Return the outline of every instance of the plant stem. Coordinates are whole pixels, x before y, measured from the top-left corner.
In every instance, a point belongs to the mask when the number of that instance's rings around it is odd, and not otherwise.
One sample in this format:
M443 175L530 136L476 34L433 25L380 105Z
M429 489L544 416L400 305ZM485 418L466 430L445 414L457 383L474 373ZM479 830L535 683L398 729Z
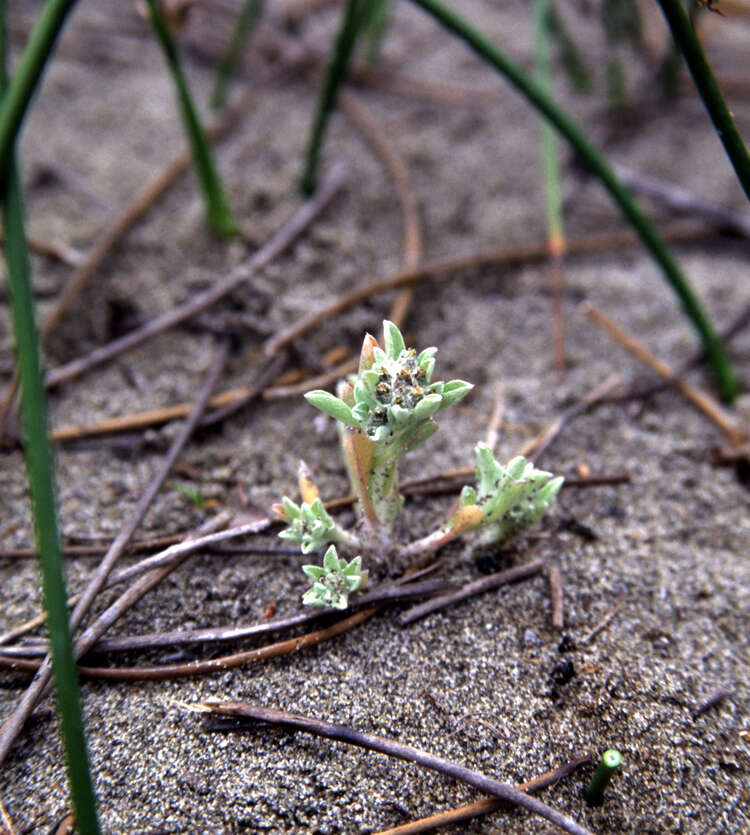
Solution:
M25 233L22 188L11 141L7 155L4 187L2 191L3 223L6 235L6 258L11 311L22 391L21 414L36 543L39 554L44 601L47 614L50 650L52 654L58 710L77 831L86 835L99 832L95 798L92 784L77 677L68 618L67 597L58 537L51 452L47 434L45 397L31 283L31 268ZM0 93L6 90L6 52L5 1L0 0Z
M0 103L0 187L4 187L4 181L8 174L13 145L25 113L68 13L76 0L48 0L39 15L11 80ZM5 3L3 1L2 8L4 14Z
M609 193L661 269L666 279L677 295L687 316L691 320L701 339L720 388L727 399L732 400L738 392L737 381L726 353L706 313L669 249L648 218L618 178L606 158L593 144L571 116L552 99L543 88L516 63L451 8L436 0L412 0L449 30L465 41L470 48L502 74L530 103L544 115L588 165Z
M691 22L680 0L658 0L675 42L684 56L694 82L745 193L750 201L750 154L737 127L733 116L727 106L713 72Z
M195 168L204 201L207 219L211 227L222 236L229 237L237 233L236 223L221 182L211 149L202 126L183 71L175 43L160 9L158 0L146 0L149 20L163 52L175 85L181 113L186 133L191 146Z
M211 96L211 108L220 109L225 105L230 84L237 71L243 49L249 37L263 12L264 0L245 0L237 16L231 36L221 56L218 64L214 86Z
M304 194L309 195L315 190L317 169L320 152L325 134L338 91L345 77L361 26L363 14L367 0L349 0L343 13L330 60L327 66L319 94L313 124L307 146L306 159L301 184L301 188Z

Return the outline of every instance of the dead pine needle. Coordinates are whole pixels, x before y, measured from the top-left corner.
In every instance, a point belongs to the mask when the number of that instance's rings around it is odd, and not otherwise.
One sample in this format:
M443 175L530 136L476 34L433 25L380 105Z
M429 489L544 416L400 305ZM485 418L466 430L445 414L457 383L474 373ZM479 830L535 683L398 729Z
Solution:
M586 412L590 408L601 401L621 383L621 378L617 375L611 375L585 395L577 402L565 410L533 439L524 444L519 454L529 458L536 462L541 454L548 449L566 425L575 418Z
M520 581L532 576L543 570L545 563L541 560L536 560L502 571L494 573L465 585L453 592L433 598L406 611L399 618L400 625L405 626L438 610L460 602L469 598L495 589L503 585Z
M554 629L561 630L564 628L564 615L563 592L562 578L559 566L553 562L547 569L547 576L549 587L551 606L551 622Z
M490 449L494 450L497 444L505 415L505 401L502 388L498 383L494 388L493 408L486 428L485 442Z
M131 681L158 680L189 677L223 671L297 652L307 647L316 645L351 630L365 621L379 610L378 605L358 612L343 620L323 629L294 638L251 650L217 658L212 658L181 664L169 664L152 666L121 668L98 668L83 666L79 668L81 674L90 677L110 680Z
M673 369L666 363L656 357L632 335L618 325L601 311L590 305L584 305L583 312L588 320L603 330L630 353L664 379L674 383L675 387L727 436L731 445L735 448L742 444L746 438L746 434L736 420L732 418L714 398L682 379L676 378Z
M319 608L312 611L306 611L273 620L269 618L247 625L236 625L225 627L208 627L186 630L175 630L99 640L90 648L99 653L132 652L164 647L174 647L200 643L221 643L256 637L274 632L286 631L340 613L336 610ZM451 584L441 580L427 580L422 582L405 585L389 585L361 595L350 602L350 608L354 610L375 605L387 605L422 598L452 590ZM46 653L46 644L25 643L19 646L1 646L0 653L5 660L14 657L38 657Z
M573 835L592 835L589 831L553 808L509 785L423 751L390 739L372 734L365 734L343 725L333 724L314 718L240 702L206 702L182 705L186 709L197 712L248 720L308 733L384 754L391 757L414 763L424 768L442 773L499 798L513 805L522 807L542 817Z
M379 831L376 835L421 835L441 827L451 825L455 826L466 822L474 818L488 814L506 806L505 801L495 798L485 798L463 806L426 817L386 830ZM582 766L592 761L593 757L590 753L576 758L530 780L515 786L517 790L528 793L534 793L553 786Z

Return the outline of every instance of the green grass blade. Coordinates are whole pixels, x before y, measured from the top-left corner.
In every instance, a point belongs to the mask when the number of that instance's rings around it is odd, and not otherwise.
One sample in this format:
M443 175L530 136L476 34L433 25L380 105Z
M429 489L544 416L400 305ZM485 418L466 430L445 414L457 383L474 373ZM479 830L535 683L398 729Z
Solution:
M723 395L730 400L737 396L738 386L731 364L710 320L671 252L648 218L616 175L606 158L593 144L571 116L550 97L541 85L493 43L451 8L438 0L411 0L462 40L477 54L504 76L556 129L568 142L597 177L633 227L642 242L662 271L663 275L678 297L686 314L698 333Z
M308 142L305 165L301 183L303 193L310 195L315 188L319 156L325 134L338 91L345 77L361 27L368 0L349 0L343 12L331 57L327 66L319 94L313 124Z
M7 163L10 159L14 143L24 116L67 15L76 0L49 0L42 9L0 105L0 186L7 173Z
M692 24L680 0L659 0L660 6L670 28L674 40L684 57L696 86L743 189L746 195L750 200L750 155L736 124L734 118L725 101L713 72L700 43L697 38Z
M556 131L543 119L540 126L543 173L548 237L548 241L554 246L564 246L564 233L562 211L562 203ZM549 0L533 0L533 19L536 77L545 90L551 90L550 62L549 57L549 21L550 9Z
M367 60L369 64L375 65L379 59L382 42L388 23L392 7L393 0L371 0L369 7L365 9L362 25L363 29L362 33L367 42Z
M157 0L146 0L149 20L162 49L168 66L173 77L185 130L192 149L194 165L203 197L208 222L215 231L224 236L229 237L237 234L237 226L222 185L211 149L202 126L182 68L176 46L163 16Z
M25 454L32 504L32 514L40 565L58 708L77 831L85 835L99 833L95 799L90 772L75 662L68 619L67 598L57 528L51 452L46 429L46 401L40 362L38 337L34 315L30 262L25 235L21 184L12 148L7 158L7 174L2 195L3 221L6 238L5 250L11 309L21 389L21 417L25 443ZM0 0L0 91L5 89L5 2Z
M236 75L244 47L255 26L261 17L264 5L264 0L244 0L228 42L220 58L210 102L212 108L219 109L226 104L229 88L232 80Z

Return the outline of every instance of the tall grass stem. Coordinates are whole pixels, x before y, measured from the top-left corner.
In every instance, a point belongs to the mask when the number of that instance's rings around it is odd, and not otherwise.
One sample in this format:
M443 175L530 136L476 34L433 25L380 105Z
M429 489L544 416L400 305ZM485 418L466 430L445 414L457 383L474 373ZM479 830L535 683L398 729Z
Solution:
M658 0L675 42L685 59L696 87L728 156L746 196L750 199L750 154L723 96L715 76L695 32L693 25L680 0Z
M301 182L301 188L304 194L309 195L315 190L318 163L322 145L338 91L345 78L367 7L368 0L347 0L347 5L343 11L339 28L333 50L322 81L306 153L305 165Z
M38 334L35 320L31 278L31 267L25 232L22 187L11 143L7 158L5 184L2 192L3 222L6 239L5 248L11 312L21 388L21 417L36 543L40 558L42 585L54 674L57 702L77 831L83 835L93 835L99 832L95 797L93 792L76 669L69 627L66 590L57 529L52 460L46 425L46 401L41 368ZM5 2L0 0L0 93L6 90L6 51Z
M8 172L8 163L11 158L13 146L25 114L67 15L76 0L48 0L42 9L32 30L14 73L0 104L0 188ZM4 22L5 4L3 0L2 9Z
M211 96L210 104L213 109L221 109L226 103L230 85L238 70L243 50L255 26L260 19L264 6L264 0L245 0L236 18L232 32L224 50L219 60L214 85Z
M548 239L552 250L564 248L564 231L557 140L555 131L546 119L541 119L540 134ZM549 21L550 7L549 0L534 0L533 5L534 48L536 77L543 88L550 93L552 87L550 70L549 49Z
M542 113L580 156L600 181L636 232L678 297L685 313L697 331L723 395L731 401L738 393L737 381L727 355L702 305L665 242L627 189L622 183L605 157L592 143L574 119L548 95L544 88L484 35L450 7L437 0L411 0L447 29L460 38L477 54L504 76L538 111Z
M238 233L237 226L222 184L212 152L183 72L177 48L160 8L159 0L146 0L149 20L164 54L169 69L173 77L185 130L192 150L194 164L204 202L208 223L215 231L228 238Z

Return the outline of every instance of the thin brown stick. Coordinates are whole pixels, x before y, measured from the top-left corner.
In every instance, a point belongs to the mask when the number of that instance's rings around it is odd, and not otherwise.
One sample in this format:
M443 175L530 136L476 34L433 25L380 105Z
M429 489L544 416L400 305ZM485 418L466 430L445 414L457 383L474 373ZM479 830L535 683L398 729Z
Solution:
M176 556L191 553L202 548L209 548L227 540L258 532L271 525L271 520L265 517L260 517L250 522L215 533L207 534L196 539L193 534L185 534L176 542L163 551L146 558L129 567L113 573L105 580L104 588L111 587L169 562ZM47 617L43 613L0 636L0 647L42 625ZM220 527L229 519L229 515L225 513L212 518L206 525L212 528L214 526ZM73 606L77 604L81 595L69 598L68 605Z
M402 271L394 275L375 280L339 297L320 310L304 316L265 342L264 349L267 356L272 356L299 337L318 327L324 322L374 295L426 280L443 279L456 272L475 269L486 266L502 264L507 266L544 260L548 254L546 242L534 242L487 250L456 258L446 259L424 264L417 269ZM636 239L630 232L573 239L567 241L567 256L590 255L639 245ZM694 240L706 235L705 227L674 226L663 231L663 235L669 240Z
M160 169L136 194L134 198L106 229L104 233L71 276L58 300L42 326L40 340L44 346L68 310L118 242L148 211L156 202L191 165L192 155L189 148L184 148L181 152ZM212 140L217 140L226 134L246 110L251 98L245 97L230 109L207 128L207 135ZM4 433L6 421L14 400L18 382L17 373L4 395L0 407L0 439Z
M204 384L199 393L193 410L173 442L158 472L146 490L94 574L71 615L71 631L75 630L85 616L108 577L168 476L177 458L192 434L199 421L224 366L228 352L228 343L224 342L217 351ZM0 728L0 764L4 761L15 739L21 731L26 720L46 690L52 671L50 657L47 656L17 706Z
M700 348L694 355L676 367L674 379L666 381L663 380L647 387L612 395L605 399L609 402L621 402L629 400L644 400L657 394L667 390L673 385L675 380L683 377L690 371L698 367L706 361L706 352ZM740 333L745 330L750 322L750 304L747 304L719 334L720 340L727 346Z
M503 391L501 386L497 384L494 389L493 408L487 426L485 436L485 442L490 449L494 450L498 441L500 430L503 423L505 412L505 404Z
M674 381L675 387L725 434L733 448L740 446L746 439L746 433L737 421L725 411L723 407L712 397L684 380L676 379L673 369L666 363L656 357L632 335L628 333L602 312L590 305L586 305L583 310L585 316L621 345L630 353L666 380Z
M681 212L693 214L713 224L743 237L750 237L750 216L739 213L705 199L685 188L642 173L620 164L615 163L614 167L621 181L634 192L644 195Z
M356 126L390 175L395 187L401 208L403 223L403 270L409 270L417 268L422 258L423 246L423 239L417 198L408 169L381 128L352 93L343 89L338 96L338 106L347 118ZM403 287L392 305L388 318L399 327L403 326L413 294L413 287Z
M505 801L495 798L485 798L463 806L442 812L376 833L376 835L421 835L444 826L462 824L476 817L482 816L501 809L507 805ZM593 760L593 755L585 754L514 787L518 790L528 793L533 793L555 785L581 767Z
M324 180L316 193L257 250L244 262L233 269L227 278L175 308L152 319L144 325L80 358L55 369L48 374L45 382L48 388L70 380L88 370L123 353L201 313L238 288L252 276L290 247L309 225L323 210L344 185L345 173L341 166L335 166Z
M7 835L16 835L16 831L14 827L13 823L0 797L0 818L7 832Z
M27 242L29 249L39 255L59 261L70 267L77 267L82 263L85 256L79 251L73 247L61 242L45 240L34 236L27 236ZM4 232L0 229L0 244L5 244L5 239Z
M181 541L186 537L186 532L148 539L135 541L131 544L128 550L129 554L156 550ZM84 557L101 556L107 552L108 544L100 545L70 545L62 548L61 552L64 557ZM38 558L38 553L34 547L23 547L0 550L0 559L21 559Z
M51 439L56 442L63 442L77 440L87 437L97 436L137 429L157 425L186 417L194 405L190 400L182 403L114 418L104 419L91 424L78 424L63 426L51 432ZM250 385L233 388L217 394L208 401L207 408L216 410L241 401L246 402L256 391L256 385Z
M562 630L564 626L563 592L561 572L557 564L553 563L547 567L547 577L549 586L551 606L551 620L553 628L558 630Z
M400 616L399 621L400 625L405 626L438 610L460 602L469 598L495 589L503 585L520 581L540 572L544 567L544 560L536 560L502 571L494 573L485 577L467 584L456 591L433 598L409 609Z
M332 724L313 718L246 703L233 702L185 704L189 710L216 715L241 718L320 736L417 764L422 767L444 774L541 816L573 835L592 835L589 831L551 807L509 785L423 751L384 737L359 732L346 726Z
M201 420L201 427L216 425L247 406L251 402L262 395L265 388L278 378L286 364L286 359L282 354L266 362L266 363L255 376L255 381L249 386L245 395L211 412Z
M617 386L621 383L621 378L617 375L611 375L595 387L577 402L564 411L534 438L524 444L519 454L529 457L536 462L543 452L547 451L553 442L568 423L602 400Z
M605 629L623 607L625 603L621 602L611 609L590 631L582 640L582 644L588 644L600 633Z
M96 653L130 652L163 647L173 647L201 643L214 643L229 642L289 630L338 613L335 609L317 609L280 618L252 624L227 627L211 627L189 630L176 630L132 636L127 636L98 640L90 649ZM385 587L358 596L350 601L350 611L375 605L390 605L445 592L454 588L451 584L441 580L428 580L401 586L390 584ZM34 658L46 653L46 643L23 643L17 646L3 646L0 651L5 658L17 657Z
M355 68L351 76L352 82L360 86L375 87L389 93L411 99L417 99L426 102L454 107L475 107L486 106L499 101L497 89L483 89L450 83L429 81L400 73L385 67L374 66Z
M555 354L555 365L560 378L564 375L566 364L565 337L565 319L563 303L566 282L564 263L565 246L563 241L556 243L553 238L549 243L550 250L549 271L549 279L552 302L552 308Z
M326 628L294 638L279 642L263 647L218 658L201 660L185 664L163 665L126 668L104 667L106 668L84 667L79 668L82 675L110 680L140 681L145 680L157 680L189 677L222 671L296 652L305 648L331 639L352 629L365 621L380 609L377 605L356 613Z

